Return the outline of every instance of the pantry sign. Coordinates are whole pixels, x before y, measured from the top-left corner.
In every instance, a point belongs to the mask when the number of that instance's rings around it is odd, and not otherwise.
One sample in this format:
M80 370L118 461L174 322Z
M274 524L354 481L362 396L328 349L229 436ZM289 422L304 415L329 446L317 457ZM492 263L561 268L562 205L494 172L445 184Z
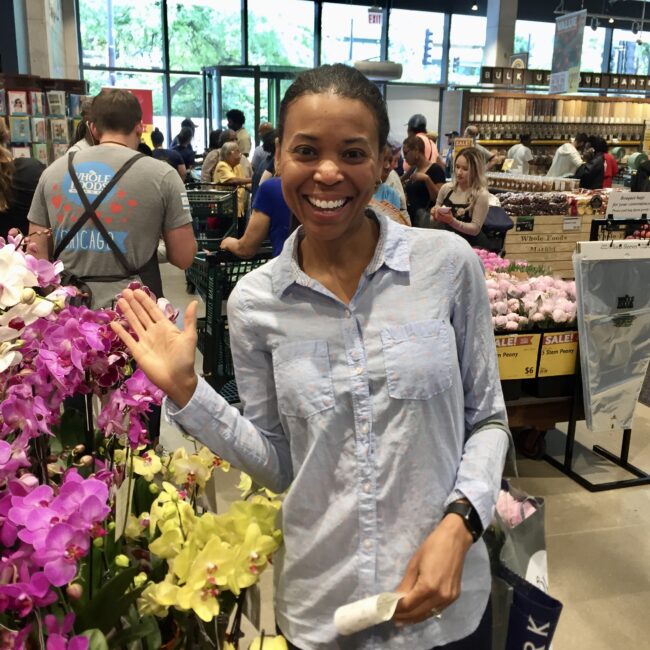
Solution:
M580 69L583 39L587 15L587 9L559 16L556 20L556 24L549 94L577 92L580 84Z

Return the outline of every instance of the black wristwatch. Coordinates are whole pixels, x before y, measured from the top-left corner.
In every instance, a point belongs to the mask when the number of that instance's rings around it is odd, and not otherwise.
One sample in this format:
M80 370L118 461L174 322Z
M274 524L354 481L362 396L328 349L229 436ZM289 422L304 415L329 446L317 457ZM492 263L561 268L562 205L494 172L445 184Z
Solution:
M450 504L445 510L445 515L452 513L456 514L462 517L465 525L472 537L474 543L480 539L484 531L480 517L475 509L471 504L460 501L457 501Z

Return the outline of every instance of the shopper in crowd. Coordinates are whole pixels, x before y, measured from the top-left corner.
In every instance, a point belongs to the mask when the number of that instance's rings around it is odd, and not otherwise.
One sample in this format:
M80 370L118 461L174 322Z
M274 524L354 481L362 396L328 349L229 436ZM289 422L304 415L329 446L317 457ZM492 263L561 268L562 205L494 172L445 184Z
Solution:
M407 124L407 136L410 137L416 136L422 140L424 147L424 156L427 161L438 164L444 164L440 157L435 141L428 137L427 130L427 121L425 116L421 114L414 114L409 120ZM404 170L408 172L409 166L408 160L404 166Z
M400 176L398 173L397 168L402 152L401 144L389 140L387 144L390 148L392 154L390 164L390 170L386 178L381 180L383 183L392 188L398 193L400 201L399 208L400 212L410 226L410 218L408 215L406 197Z
M187 128L191 129L192 135L192 139L194 138L196 127L197 129L197 124L195 124L191 118L184 118L182 121L180 127L182 131L183 128ZM179 144L178 139L178 133L172 141L172 148L176 147Z
M240 164L242 156L238 146L237 142L226 142L222 147L220 153L220 159L215 168L213 181L222 185L232 186L236 188L237 202L238 231L240 235L243 234L245 223L244 219L246 210L246 188L250 188L251 183L251 179L245 176L243 172Z
M476 649L490 647L490 565L481 532L491 522L509 440L484 275L479 259L465 242L447 232L408 229L366 208L380 171L381 154L389 129L386 106L377 87L356 70L339 64L301 73L284 95L280 109L277 160L285 200L301 226L289 237L279 257L242 278L227 302L230 340L243 412L230 406L195 373L196 303L189 305L181 333L143 292L127 291L119 306L138 335L137 341L116 323L112 326L130 348L140 368L169 396L164 406L169 417L187 432L276 493L288 490L279 514L284 543L274 556L276 621L292 648ZM332 618L337 607L368 596L394 591L403 593L392 621L345 638L338 636Z
M153 157L153 151L145 142L141 141L138 144L138 145L136 150L141 153L142 153L147 156Z
M168 262L184 270L192 263L196 247L184 186L177 173L169 166L136 152L143 131L141 106L136 97L124 89L109 89L93 98L91 132L99 145L59 158L46 169L39 181L28 216L30 223L30 237L38 248L38 257L50 258L55 251L67 270L88 284L92 292L92 307L99 308L110 306L118 293L133 280L140 280L157 295L162 295L162 286L157 257L159 238L164 238ZM96 198L104 186L124 167L124 172L110 193L97 209L101 223L121 254L116 253L96 224L91 219L76 234L72 232L86 211L80 196L70 178L68 165L72 165L90 203ZM101 179L100 186L85 179ZM68 208L61 211L62 204Z
M587 141L587 135L584 133L578 133L572 141L562 144L556 151L553 158L551 166L546 176L553 177L572 177L582 162L581 152Z
M431 214L433 222L439 227L448 229L464 238L471 246L481 248L489 248L486 235L481 231L489 209L489 195L485 173L484 157L480 150L474 147L463 149L457 154L454 165L454 177L452 182L445 184L438 194L436 205Z
M226 114L228 128L232 130L236 133L238 143L240 151L243 156L248 157L252 147L252 143L250 135L244 126L245 122L245 115L240 109L231 109Z
M447 139L447 146L445 160L445 169L446 177L451 178L453 175L454 150L455 144L455 139L460 135L458 131L452 130L454 131L444 134Z
M513 161L509 171L513 173L524 174L529 174L529 163L534 158L530 148L531 144L531 138L529 134L522 134L520 137L520 142L509 149L505 157Z
M439 190L444 184L446 180L444 172L440 166L432 163L427 160L424 153L425 149L422 139L416 136L410 136L404 141L402 149L406 161L411 168L401 177L407 200L408 213L413 226L420 227L429 227L430 221L430 210L437 198Z
M92 98L87 98L81 103L80 112L81 119L75 128L75 132L68 148L68 152L73 151L78 151L95 145L96 143L91 133L89 125L92 120L91 114Z
M265 151L262 144L264 135L274 130L273 125L269 122L260 122L258 130L258 135L260 143L255 149L251 158L251 166L254 175L257 170L259 165L264 165L268 160L268 152Z
M291 212L282 194L282 187L280 178L276 176L259 186L253 200L251 216L242 237L238 239L231 237L225 238L221 244L221 249L229 251L241 258L250 259L256 254L265 240L270 239L273 257L277 257L281 253L284 243L288 237L291 221Z
M252 200L254 201L259 186L262 182L272 178L275 174L274 158L275 154L275 143L277 136L277 132L274 128L269 131L266 131L262 138L262 143L263 151L266 157L260 160L257 167L252 176L251 193Z
M164 141L164 135L156 126L150 136L154 149L152 155L156 159L167 163L175 169L184 183L187 173L187 169L184 161L181 155L178 151L167 149L163 147Z
M504 158L498 156L493 152L489 150L478 142L479 130L476 125L468 125L464 132L464 137L473 139L474 143L474 148L478 150L483 158L486 171L500 166Z
M201 168L201 172L200 179L201 183L211 183L214 170L219 160L219 151L220 147L219 142L220 137L223 131L221 128L216 130L212 130L209 135L209 143L208 150L205 155Z
M377 187L373 195L370 205L377 208L393 220L404 225L411 226L411 221L407 211L405 199L402 198L403 194L403 190L398 178L399 185L402 190L402 195L390 184L387 181L392 171L393 157L393 147L388 143L384 146L382 165L379 182Z
M191 145L193 134L191 127L183 126L176 138L177 144L171 148L172 150L178 153L183 160L187 171L189 171L194 167L195 163L196 155Z
M581 188L586 189L601 189L603 185L605 170L605 161L603 155L606 149L606 144L604 140L597 136L590 136L587 140L582 152L582 163L574 173L573 177L579 179Z
M611 188L612 186L613 179L619 172L618 164L615 157L609 152L607 143L603 138L601 146L603 150L604 168L603 188Z
M38 181L45 168L44 164L33 158L22 158L13 159L11 152L7 147L10 136L3 117L0 117L0 237L6 238L10 230L15 228L27 235L29 228L27 217Z

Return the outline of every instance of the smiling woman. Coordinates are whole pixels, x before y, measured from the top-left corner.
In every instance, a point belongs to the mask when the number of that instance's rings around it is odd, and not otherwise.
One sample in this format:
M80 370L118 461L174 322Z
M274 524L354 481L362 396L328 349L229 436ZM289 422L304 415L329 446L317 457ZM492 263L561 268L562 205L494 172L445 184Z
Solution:
M335 64L301 74L287 92L281 105L277 157L284 197L300 224L277 258L241 279L227 303L230 338L243 414L227 405L192 369L196 332L196 302L187 309L185 331L175 329L143 292L124 292L119 305L138 334L137 342L120 327L115 327L151 380L168 393L166 412L174 422L276 493L289 489L281 511L284 545L275 556L276 619L291 648L368 648L473 650L487 647L490 634L490 571L482 531L491 519L509 439L496 361L490 310L480 261L464 240L448 232L403 227L367 207L381 172L381 155L389 129L386 108L377 87L352 68ZM392 590L403 593L392 621L343 639L332 622L335 610L346 603Z

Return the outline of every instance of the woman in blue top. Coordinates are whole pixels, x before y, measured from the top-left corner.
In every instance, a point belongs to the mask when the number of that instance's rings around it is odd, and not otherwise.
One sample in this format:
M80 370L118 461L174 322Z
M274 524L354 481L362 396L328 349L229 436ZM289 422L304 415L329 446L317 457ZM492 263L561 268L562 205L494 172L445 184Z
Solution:
M229 331L243 413L230 406L194 373L196 303L188 306L183 332L170 323L142 291L125 291L119 304L139 340L114 325L141 367L168 395L164 406L171 420L274 492L287 491L280 515L285 542L274 558L276 621L293 647L312 650L391 648L409 650L489 648L490 632L489 596L491 583L488 555L480 534L492 517L509 440L497 366L490 310L481 263L466 242L449 232L406 228L366 208L380 174L381 154L389 129L386 107L377 87L356 70L339 64L301 73L288 90L281 104L276 160L285 200L301 226L290 236L278 257L241 279L228 302ZM349 636L339 636L333 622L334 611L341 605L389 590L403 593L393 620Z

